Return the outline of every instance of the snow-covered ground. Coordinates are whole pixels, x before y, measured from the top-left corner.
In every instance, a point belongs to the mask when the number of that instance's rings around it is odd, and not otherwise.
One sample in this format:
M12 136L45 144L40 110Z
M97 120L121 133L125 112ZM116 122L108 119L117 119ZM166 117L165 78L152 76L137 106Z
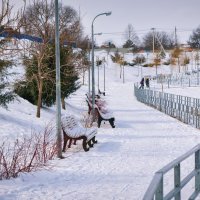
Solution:
M138 67L125 67L125 83L119 78L120 68L109 60L106 66L106 94L105 98L116 119L116 128L112 129L108 123L104 124L99 128L97 137L98 143L88 152L84 152L80 143L68 150L64 153L65 159L60 160L56 159L49 162L50 168L27 174L21 174L17 179L6 180L0 181L0 200L45 200L88 200L92 199L103 200L111 199L116 200L138 200L142 198L153 177L154 173L161 168L196 145L200 142L200 131L190 126L183 123L137 101L134 95L133 84L141 79L141 69L138 76ZM29 134L33 130L40 130L50 122L55 123L55 107L42 110L41 119L35 118L36 108L25 100L19 98L20 101L16 101L10 104L8 110L0 108L0 140L11 139L22 134ZM87 106L85 100L85 94L88 90L88 85L83 85L76 93L66 100L66 111L62 111L62 114L69 113L74 114L77 118L82 119L87 112ZM197 91L200 88L183 88L181 94L185 93L188 96L200 97ZM142 68L142 75L155 74L155 68ZM193 183L185 192L182 196L182 199L187 199L188 192L195 188ZM100 69L100 89L103 90L103 66ZM186 162L184 171L188 171L195 164L193 162ZM165 92L180 92L180 89L169 89ZM165 183L168 186L174 184L167 179ZM104 56L106 57L106 53L99 52L99 57ZM165 72L164 67L158 70Z

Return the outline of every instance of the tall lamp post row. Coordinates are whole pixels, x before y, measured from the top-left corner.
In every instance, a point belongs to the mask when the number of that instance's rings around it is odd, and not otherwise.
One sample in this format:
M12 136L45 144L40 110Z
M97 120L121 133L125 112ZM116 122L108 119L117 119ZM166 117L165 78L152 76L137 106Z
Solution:
M90 84L91 86L91 74L90 76L91 72L90 73L91 69L90 65L89 63L88 72L88 93L90 96L91 89ZM90 60L90 41L88 38L88 60ZM102 35L102 33L94 33L94 35Z
M95 96L95 85L94 70L94 22L96 18L102 15L106 15L107 16L111 15L111 12L103 12L105 13L101 13L96 16L95 17L92 22L92 28L91 26L92 32L92 108L93 120L94 118L94 112Z

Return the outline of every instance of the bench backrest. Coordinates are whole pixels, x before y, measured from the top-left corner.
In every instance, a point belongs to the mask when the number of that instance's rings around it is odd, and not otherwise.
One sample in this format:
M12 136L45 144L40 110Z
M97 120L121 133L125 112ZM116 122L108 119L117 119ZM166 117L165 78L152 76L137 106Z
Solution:
M71 116L66 116L62 118L62 127L63 129L67 129L71 130L77 127L79 127L79 125L74 116L70 115Z
M86 103L87 102L89 107L92 109L92 102L88 99L86 99ZM98 107L95 103L94 106L94 108L97 108Z

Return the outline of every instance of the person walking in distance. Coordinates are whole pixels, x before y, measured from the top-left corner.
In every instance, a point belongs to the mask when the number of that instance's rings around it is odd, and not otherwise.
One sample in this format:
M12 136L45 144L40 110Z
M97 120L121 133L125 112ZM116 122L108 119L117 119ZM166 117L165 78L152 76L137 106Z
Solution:
M140 82L140 86L139 89L144 89L144 78L142 78Z
M146 78L145 83L147 88L149 88L149 78Z

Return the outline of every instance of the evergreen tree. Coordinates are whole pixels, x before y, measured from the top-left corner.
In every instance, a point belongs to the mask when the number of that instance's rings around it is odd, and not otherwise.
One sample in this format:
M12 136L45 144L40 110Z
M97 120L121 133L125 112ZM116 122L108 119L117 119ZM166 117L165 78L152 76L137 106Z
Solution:
M73 63L70 59L73 58L73 53L71 49L64 47L60 47L60 62L61 66L60 70L61 74L61 98L63 99L67 97L72 93L78 89L81 85L77 82L78 78L78 75L75 70ZM55 61L55 46L51 45L48 49L48 56L42 62L43 67L43 71L44 77L43 75L42 96L42 105L50 106L54 104L56 100L56 84ZM16 83L15 91L22 97L26 99L32 103L36 105L38 100L38 96L37 75L37 69L38 61L34 55L31 60L26 58L24 63L26 67L26 80L17 84Z
M65 105L64 100L66 98L71 94L75 92L79 87L80 89L80 82L78 82L79 77L78 76L78 72L76 71L74 57L75 59L74 54L71 47L62 47L60 48L61 56L60 62L61 64L61 94L62 104L62 108L65 109Z
M8 82L6 81L6 77L8 74L6 72L8 67L11 66L12 63L10 61L2 60L0 58L0 106L7 108L7 104L11 101L14 100L15 95L13 93L8 87Z
M123 46L123 48L130 48L134 46L134 44L132 40L127 40Z
M125 31L125 38L126 40L123 46L123 48L134 48L138 47L140 42L139 39L139 38L136 33L132 25L130 24L129 23Z

